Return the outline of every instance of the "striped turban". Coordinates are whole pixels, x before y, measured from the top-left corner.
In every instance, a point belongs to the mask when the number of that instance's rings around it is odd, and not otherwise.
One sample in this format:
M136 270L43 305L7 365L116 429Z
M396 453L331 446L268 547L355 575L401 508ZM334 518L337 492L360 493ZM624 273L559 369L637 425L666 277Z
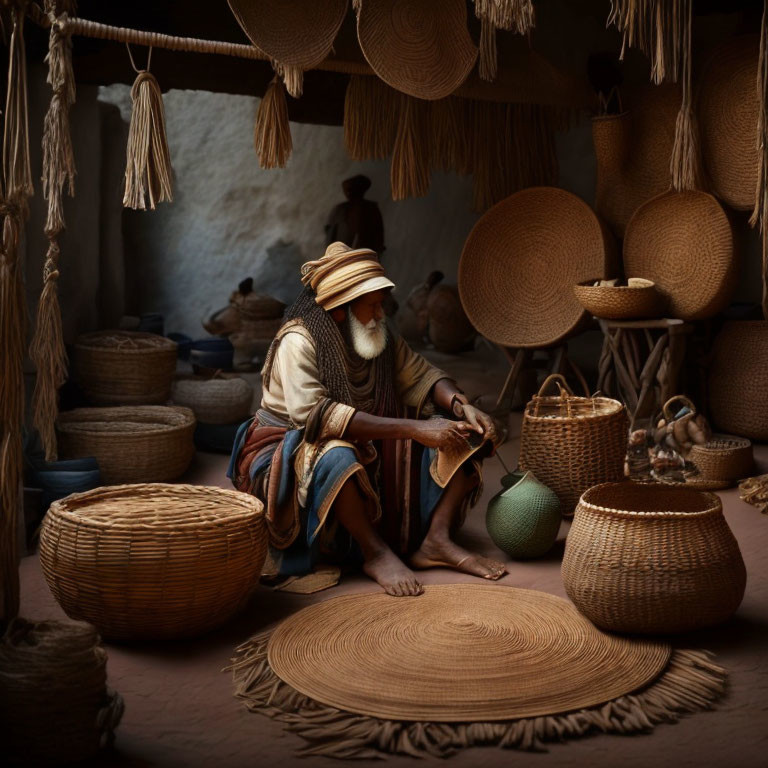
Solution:
M353 249L341 242L334 242L328 246L325 254L321 259L305 263L301 269L302 283L314 292L316 301L324 310L331 310L354 300L367 293L388 288L394 288L394 284L387 278L375 252L367 248Z

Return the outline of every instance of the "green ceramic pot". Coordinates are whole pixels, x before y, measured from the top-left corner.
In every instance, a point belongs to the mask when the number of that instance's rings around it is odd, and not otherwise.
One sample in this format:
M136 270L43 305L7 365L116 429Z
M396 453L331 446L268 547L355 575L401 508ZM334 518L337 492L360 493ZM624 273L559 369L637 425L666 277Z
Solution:
M486 514L486 524L489 535L496 545L511 557L517 559L535 558L544 555L553 545L557 537L561 520L560 505L557 495L549 488L537 480L531 472L515 471L502 478L503 490L490 500Z

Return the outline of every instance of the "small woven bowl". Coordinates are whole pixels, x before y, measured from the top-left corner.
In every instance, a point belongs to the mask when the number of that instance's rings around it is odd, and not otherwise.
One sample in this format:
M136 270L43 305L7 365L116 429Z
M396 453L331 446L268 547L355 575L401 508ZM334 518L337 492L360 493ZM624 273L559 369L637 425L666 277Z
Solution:
M642 319L662 317L665 307L663 297L652 281L641 278L630 278L627 286L603 285L595 285L596 280L584 281L574 286L576 297L585 309L593 315L600 318L619 320Z

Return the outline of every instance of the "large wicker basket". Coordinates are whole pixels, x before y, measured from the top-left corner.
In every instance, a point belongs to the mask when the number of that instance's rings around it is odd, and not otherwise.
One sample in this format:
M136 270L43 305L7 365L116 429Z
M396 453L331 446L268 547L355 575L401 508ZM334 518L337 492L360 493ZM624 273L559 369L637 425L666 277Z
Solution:
M57 422L58 454L64 459L93 457L97 459L103 482L109 484L132 482L162 482L175 480L183 474L188 467L194 454L193 437L196 419L189 408L158 406L135 406L137 407L85 408L61 413Z
M177 344L169 339L154 334L114 330L81 335L75 344L74 357L76 376L85 394L92 403L99 405L137 405L165 403L169 398L177 361Z
M768 440L768 410L765 399L768 392L768 321L727 322L715 340L709 378L709 402L713 422L717 428L729 433L757 440Z
M537 395L527 404L524 414L521 435L520 468L531 472L558 495L563 515L572 514L581 494L593 485L622 479L627 440L628 422L625 407L618 401L603 397L575 397L563 377L557 373L546 379ZM550 384L556 381L560 384L560 394L555 396L543 395Z
M70 617L91 622L108 639L165 638L200 634L223 623L241 607L258 581L268 548L262 502L247 494L213 487L151 484L115 486L72 495L53 504L44 519L40 542L40 557L45 578L59 604Z
M252 412L254 392L253 387L244 379L238 376L219 373L213 377L193 375L180 375L173 381L172 399L175 404L190 408L199 422L210 424L230 424L244 421Z
M740 605L745 590L746 572L737 542L723 517L721 501L714 494L678 487L624 482L599 485L587 491L580 500L566 543L562 572L566 592L579 610L598 627L614 631L649 634L682 632L719 623L727 619Z

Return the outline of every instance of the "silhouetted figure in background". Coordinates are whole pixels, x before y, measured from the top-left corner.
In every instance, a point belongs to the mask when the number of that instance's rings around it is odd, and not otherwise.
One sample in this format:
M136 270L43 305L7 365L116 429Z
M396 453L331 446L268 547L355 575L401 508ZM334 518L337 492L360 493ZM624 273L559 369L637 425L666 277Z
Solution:
M334 207L325 226L326 245L339 240L352 248L369 248L381 256L385 248L383 221L377 202L364 199L364 195L371 185L371 180L363 175L357 175L343 181L342 188L348 201Z

